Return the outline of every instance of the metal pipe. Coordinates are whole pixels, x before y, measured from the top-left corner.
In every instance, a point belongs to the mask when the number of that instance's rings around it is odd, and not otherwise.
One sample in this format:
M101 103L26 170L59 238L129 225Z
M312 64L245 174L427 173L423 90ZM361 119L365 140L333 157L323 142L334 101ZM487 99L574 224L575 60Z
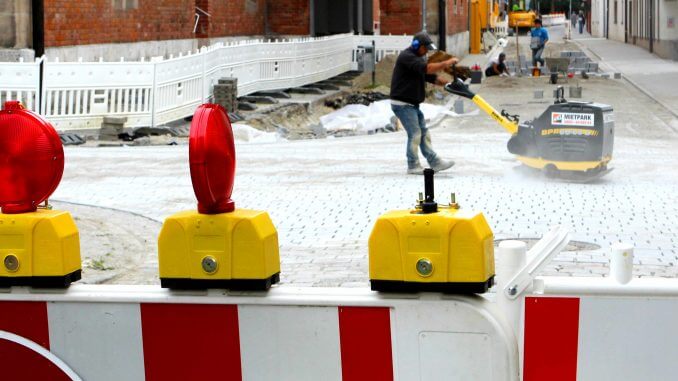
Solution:
M639 296L644 298L663 297L678 297L678 281L674 278L635 278L626 285L621 285L608 277L603 278L585 277L538 277L534 282L534 294L549 295L561 295L565 296L569 295L586 296Z
M654 52L654 28L655 30L654 23L654 0L649 0L650 4L649 8L649 25L650 29L649 38L649 52L652 53Z
M426 15L426 0L422 0L422 32L427 32Z

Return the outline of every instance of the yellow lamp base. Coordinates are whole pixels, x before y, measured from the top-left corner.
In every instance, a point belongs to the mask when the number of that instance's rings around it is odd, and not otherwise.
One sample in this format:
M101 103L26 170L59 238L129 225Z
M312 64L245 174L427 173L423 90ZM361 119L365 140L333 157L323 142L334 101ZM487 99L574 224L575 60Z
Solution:
M16 285L25 285L39 287L66 287L81 278L81 263L79 237L79 232L69 212L52 210L39 210L35 212L18 214L0 214L0 275L0 287L6 287Z
M482 293L492 286L494 278L494 257L493 234L482 213L473 212L449 208L433 213L425 214L411 210L391 211L381 216L377 221L372 231L369 241L369 270L372 289L378 291L406 292L423 291L435 291L459 293Z
M212 215L200 214L196 211L184 211L168 217L163 224L158 243L161 286L165 288L190 289L223 288L250 290L266 290L279 281L280 263L277 231L268 214L262 211L237 209L233 212Z

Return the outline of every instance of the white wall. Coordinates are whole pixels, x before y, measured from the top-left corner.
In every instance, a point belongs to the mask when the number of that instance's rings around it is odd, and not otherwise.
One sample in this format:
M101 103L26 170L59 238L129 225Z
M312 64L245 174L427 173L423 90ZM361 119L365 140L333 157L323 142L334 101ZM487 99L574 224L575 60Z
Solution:
M470 32L466 31L447 36L447 52L454 55L458 57L463 57L469 54L469 46L470 42L469 37L469 33Z
M608 37L609 39L624 42L625 36L625 4L626 0L610 0L609 11L609 24ZM617 21L615 24L615 1L617 5Z
M678 1L670 1L662 0L659 5L659 12L660 16L659 25L659 36L660 40L678 40ZM673 18L673 27L671 28L668 27L668 22L671 17Z
M607 0L592 0L591 5L591 33L593 37L605 37L605 5Z

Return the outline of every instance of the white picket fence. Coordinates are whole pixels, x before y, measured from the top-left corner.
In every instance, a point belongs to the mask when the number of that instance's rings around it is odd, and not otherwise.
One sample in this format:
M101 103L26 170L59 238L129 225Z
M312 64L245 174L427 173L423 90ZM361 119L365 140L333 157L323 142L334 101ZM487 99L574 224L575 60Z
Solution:
M99 129L105 115L127 117L126 127L161 125L191 115L198 105L211 99L213 87L221 77L238 77L238 95L242 96L259 91L297 87L333 77L344 72L357 69L362 45L370 45L375 41L377 62L386 55L397 53L410 44L411 36L357 36L346 34L317 38L303 38L275 41L253 40L213 45L197 51L166 59L161 57L132 62L61 62L44 58L32 63L0 63L0 100L20 100L30 109L42 114L59 130ZM42 64L42 83L39 75Z
M39 89L40 83L40 64L41 60L36 60L36 62L0 63L0 106L9 100L19 100L29 109L33 111L39 111L40 99Z

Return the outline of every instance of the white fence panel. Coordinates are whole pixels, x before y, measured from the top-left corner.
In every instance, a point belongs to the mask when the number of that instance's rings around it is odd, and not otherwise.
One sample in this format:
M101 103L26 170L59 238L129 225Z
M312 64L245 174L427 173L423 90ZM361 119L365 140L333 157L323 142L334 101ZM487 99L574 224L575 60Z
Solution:
M153 124L158 125L182 118L192 114L197 106L203 102L204 52L196 54L190 54L186 56L155 62L155 88L154 115Z
M211 97L213 86L217 83L219 78L230 77L238 77L238 95L242 96L259 91L281 89L300 86L329 78L347 71L351 70L351 52L353 48L353 38L350 34L321 38L308 38L268 42L260 41L247 41L211 47L206 51L205 65L206 69L205 89L207 98Z
M39 89L40 83L40 59L35 62L30 62L26 63L22 62L12 63L8 63L0 62L0 108L6 101L15 100L20 101L27 108L33 111L39 111L40 99Z
M95 129L100 127L104 116L116 116L127 117L126 127L159 125L191 115L197 106L211 98L214 86L220 78L233 77L238 78L238 95L241 96L264 90L282 89L301 86L326 79L351 70L355 38L349 34L318 38L307 38L268 42L261 40L242 41L226 44L218 44L193 53L167 59L158 58L147 62L71 62L65 63L45 61L41 112L60 130Z
M104 116L119 116L128 118L126 127L149 126L152 122L152 99L154 64L149 62L119 62L113 63L93 62L62 63L45 60L43 70L42 114L59 130L95 129L100 127Z
M499 37L504 37L508 36L508 20L503 20L505 21L498 21L495 26L494 31L496 36Z

